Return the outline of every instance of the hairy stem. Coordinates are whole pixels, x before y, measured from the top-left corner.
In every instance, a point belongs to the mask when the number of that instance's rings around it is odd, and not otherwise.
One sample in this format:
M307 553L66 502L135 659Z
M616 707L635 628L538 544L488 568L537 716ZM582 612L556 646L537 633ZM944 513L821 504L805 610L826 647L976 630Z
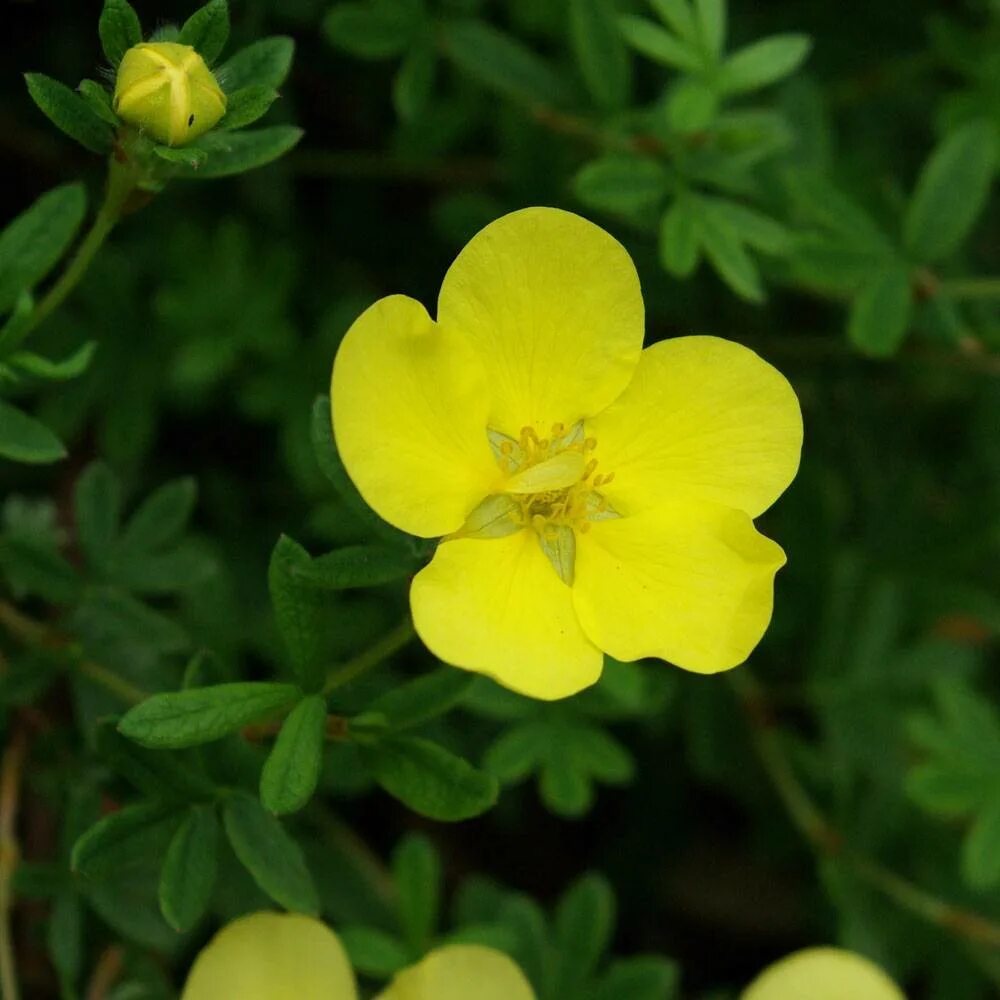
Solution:
M954 934L972 944L1000 950L1000 926L982 915L956 906L930 893L865 855L847 847L841 834L828 819L799 780L785 753L768 696L745 666L729 676L739 698L749 725L752 741L763 767L794 824L814 850L823 857L835 857L850 865L855 874L879 890L902 908L928 922Z
M405 646L414 638L415 634L411 620L407 618L370 647L344 663L337 666L329 674L322 693L326 694L352 681L377 666L390 656Z

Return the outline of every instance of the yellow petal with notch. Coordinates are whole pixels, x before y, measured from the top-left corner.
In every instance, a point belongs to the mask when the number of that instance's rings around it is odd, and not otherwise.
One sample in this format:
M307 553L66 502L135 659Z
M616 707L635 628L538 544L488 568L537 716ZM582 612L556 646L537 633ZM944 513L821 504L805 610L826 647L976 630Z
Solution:
M867 958L845 950L826 947L806 949L792 954L773 964L757 977L741 996L741 1000L906 1000L903 993L884 971Z
M347 1000L358 1000L354 975L345 952L335 933L318 920L298 914L260 912L235 920L222 928L199 954L185 984L182 1000Z
M430 651L447 663L490 676L499 683L519 693L545 700L564 698L596 682L602 670L603 654L583 633L573 609L570 589L557 575L533 531L523 530L503 538L450 540L441 543L431 563L415 576L410 594L415 629Z
M636 515L591 522L589 531L577 539L574 605L585 632L593 642L618 660L629 661L653 655L693 672L714 673L741 664L763 636L772 615L774 574L786 561L781 547L757 532L747 514L711 503L682 501L651 507Z
M530 426L545 437L556 422L568 426L607 407L628 384L637 363L643 340L643 304L636 270L626 250L610 234L575 214L538 206L511 213L486 226L463 249L447 273L439 297L438 322L466 337L476 348L489 375L492 394L490 427L516 438L523 427Z
M418 964L400 972L385 991L378 995L377 1000L535 1000L534 992L521 970L507 955L492 948L472 945L450 945L432 951Z
M613 483L602 490L617 510L632 513L659 502L683 497L700 498L733 507L755 517L772 504L793 479L798 469L803 435L801 411L794 391L784 376L747 347L717 337L693 336L662 341L643 351L634 379L616 403L587 423L587 433L597 439L596 455L602 471L615 473Z
M346 470L368 504L387 521L412 534L431 538L458 530L475 507L496 488L503 477L491 451L486 433L489 396L485 374L477 355L461 336L432 322L422 304L400 294L379 300L358 318L343 339L334 362L331 395L334 436Z

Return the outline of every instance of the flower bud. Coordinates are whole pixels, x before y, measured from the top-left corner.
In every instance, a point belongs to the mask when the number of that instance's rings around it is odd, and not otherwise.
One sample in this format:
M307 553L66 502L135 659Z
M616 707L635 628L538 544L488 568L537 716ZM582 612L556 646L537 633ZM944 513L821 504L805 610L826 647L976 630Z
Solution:
M193 47L176 43L160 42L137 44L125 53L118 71L114 99L114 109L123 120L138 127L156 141L169 146L181 146L199 137L219 122L226 110L226 97L202 58Z

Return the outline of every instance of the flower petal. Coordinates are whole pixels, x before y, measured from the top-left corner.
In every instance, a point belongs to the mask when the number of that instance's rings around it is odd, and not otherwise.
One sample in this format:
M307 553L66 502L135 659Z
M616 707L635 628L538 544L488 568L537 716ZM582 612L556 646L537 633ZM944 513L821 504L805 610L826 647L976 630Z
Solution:
M680 501L645 510L634 516L592 522L589 531L578 539L573 602L584 630L593 642L618 660L630 661L649 656L660 657L692 672L713 673L742 664L764 633L772 615L774 573L786 562L781 547L758 533L745 513L705 502Z
M637 272L626 250L610 234L575 214L538 206L511 213L486 226L463 249L445 276L438 303L438 322L470 339L484 362L493 394L490 426L516 438L522 427L533 426L543 438L558 421L568 426L605 408L622 392L633 374L643 341L643 305Z
M543 552L534 531L523 530L503 538L450 540L440 544L431 563L415 576L410 596L415 629L429 649L445 662L492 677L497 682L520 693L545 700L564 698L596 682L602 670L603 655L584 635L573 609L570 588L562 582Z
M482 364L464 338L433 323L420 303L399 294L378 300L356 320L342 341L334 363L331 397L335 439L346 469L367 503L386 520L405 531L425 537L442 535L460 528L468 514L502 478L486 437L489 396Z
M742 995L741 1000L861 1000L905 1000L905 996L884 971L868 959L848 951L828 947L806 949L792 954L773 964L757 977Z
M451 945L433 950L418 964L400 972L385 991L375 1000L496 1000L535 1000L535 993L521 970L507 955L492 948L473 945Z
M644 351L631 384L612 406L587 423L587 433L598 439L596 454L602 472L615 474L614 484L603 490L619 512L637 511L646 506L679 497L698 497L739 509L754 517L769 507L792 481L798 468L803 433L801 412L796 395L785 377L748 348L716 337L690 336L659 342Z
M273 1000L277 997L294 997L298 1000L358 1000L355 979L345 952L336 934L320 921L303 915L260 912L236 920L223 927L199 954L185 984L181 1000L218 1000L237 997L241 1000Z

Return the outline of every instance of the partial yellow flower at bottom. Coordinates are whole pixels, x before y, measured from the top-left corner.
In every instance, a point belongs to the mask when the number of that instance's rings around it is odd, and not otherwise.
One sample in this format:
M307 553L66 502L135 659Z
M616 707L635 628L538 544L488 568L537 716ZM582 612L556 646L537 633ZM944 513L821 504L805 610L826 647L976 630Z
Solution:
M432 951L419 963L398 973L388 988L379 995L375 1000L535 1000L535 994L521 970L507 955L488 947L469 945L450 945Z
M355 978L346 954L336 934L320 921L303 915L260 912L233 921L221 929L198 955L184 988L181 1000L358 1000Z
M829 947L806 949L789 955L770 966L754 980L741 996L741 1000L906 1000L903 993L882 969L869 960L853 952Z
M431 562L412 582L411 605L416 630L431 652L449 664L483 673L518 692L543 699L564 698L594 683L601 674L604 652L622 661L656 656L689 670L708 674L741 664L763 636L772 614L774 575L786 560L782 548L756 531L753 522L787 487L797 471L802 440L802 413L787 379L748 348L715 337L690 335L643 347L644 308L636 271L625 249L609 234L581 217L551 208L530 208L502 217L475 235L443 278L435 321L418 301L397 294L377 301L350 327L335 358L331 389L334 437L346 468L367 503L388 522L419 537L443 537Z

